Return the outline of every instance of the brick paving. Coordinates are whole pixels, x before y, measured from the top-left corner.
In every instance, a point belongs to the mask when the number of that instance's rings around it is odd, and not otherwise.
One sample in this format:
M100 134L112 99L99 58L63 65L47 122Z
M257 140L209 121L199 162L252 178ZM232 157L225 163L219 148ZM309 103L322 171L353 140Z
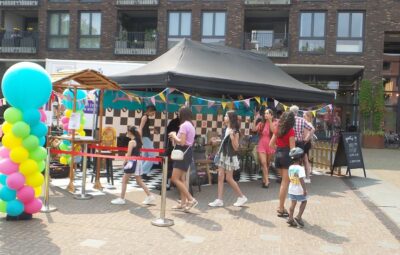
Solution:
M58 188L51 188L51 203L57 207L59 211L48 214L36 214L33 220L25 222L8 222L1 218L0 223L0 254L189 254L331 254L400 254L400 238L398 227L389 230L377 215L374 206L364 202L362 197L353 190L340 177L316 176L309 187L310 199L304 217L306 224L304 229L289 228L284 219L278 218L275 213L278 203L278 184L272 183L270 190L260 189L260 182L242 183L241 188L250 200L244 208L237 208L232 206L236 199L228 186L224 198L225 208L208 208L207 204L216 197L216 185L204 186L201 192L194 194L201 204L189 214L170 210L178 196L175 190L168 192L167 209L167 217L175 220L175 225L168 228L155 227L150 224L151 220L159 216L160 199L158 195L157 205L147 207L140 204L144 197L143 192L131 192L127 194L128 204L121 206L110 205L110 200L116 196L109 194L84 201L75 200L68 192Z

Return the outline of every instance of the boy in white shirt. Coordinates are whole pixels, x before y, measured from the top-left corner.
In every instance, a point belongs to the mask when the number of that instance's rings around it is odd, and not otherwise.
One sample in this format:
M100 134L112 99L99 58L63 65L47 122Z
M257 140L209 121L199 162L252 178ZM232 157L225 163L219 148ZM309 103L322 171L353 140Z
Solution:
M300 165L304 154L304 152L300 147L296 147L289 151L289 156L293 159L293 164L289 167L288 172L290 182L288 191L289 195L289 199L291 200L291 204L289 212L289 218L287 222L291 227L297 227L297 225L304 226L304 223L302 219L302 215L305 209L307 202L307 193L304 180L305 176L305 171L304 167ZM298 201L301 202L299 211L296 217L293 218L295 208Z

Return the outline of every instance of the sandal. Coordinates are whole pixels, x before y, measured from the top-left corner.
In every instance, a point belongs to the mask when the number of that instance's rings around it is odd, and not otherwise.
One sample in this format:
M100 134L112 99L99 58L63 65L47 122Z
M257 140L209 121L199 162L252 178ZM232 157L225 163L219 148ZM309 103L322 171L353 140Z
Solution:
M190 201L187 203L185 208L184 209L185 212L189 212L191 208L192 208L198 205L198 201L196 199L192 199L194 200Z
M183 204L179 203L177 204L173 206L172 205L172 209L177 210L185 209L186 207L186 205L181 205Z
M296 223L302 227L304 227L304 223L302 219L295 217L294 219Z
M289 215L288 211L285 209L282 211L281 212L278 208L277 212L277 216L280 217L288 217Z
M297 227L297 222L296 224L295 220L291 219L286 222L288 223L290 227Z

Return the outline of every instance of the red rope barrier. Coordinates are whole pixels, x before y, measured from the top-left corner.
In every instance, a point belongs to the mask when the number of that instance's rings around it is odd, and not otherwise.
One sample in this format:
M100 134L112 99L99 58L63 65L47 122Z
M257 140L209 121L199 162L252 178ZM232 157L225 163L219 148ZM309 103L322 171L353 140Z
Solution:
M152 161L155 162L162 162L162 158L151 158L145 157L129 156L119 156L109 155L97 154L87 153L72 151L68 151L52 149L49 151L54 154L68 154L74 156L84 156L93 157L104 158L115 159L134 160Z

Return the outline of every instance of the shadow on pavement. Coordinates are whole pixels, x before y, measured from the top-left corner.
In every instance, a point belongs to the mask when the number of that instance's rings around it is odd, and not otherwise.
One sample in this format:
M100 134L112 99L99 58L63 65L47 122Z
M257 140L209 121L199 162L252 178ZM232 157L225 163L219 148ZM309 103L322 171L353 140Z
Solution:
M329 243L336 244L342 244L346 242L351 242L348 238L341 236L335 234L324 229L318 225L308 225L306 222L306 226L300 230L305 232L316 237L324 240Z
M242 207L238 210L234 210L230 208L223 208L227 211L232 215L238 217L238 218L242 218L246 220L248 220L258 225L271 228L276 227L273 223L264 219L260 218L253 214L249 213L245 210L249 209L246 207Z
M174 217L182 219L188 224L192 224L209 231L222 231L222 226L218 223L214 221L200 216L202 214L190 213L186 213L183 212L179 213L172 213L171 215Z

